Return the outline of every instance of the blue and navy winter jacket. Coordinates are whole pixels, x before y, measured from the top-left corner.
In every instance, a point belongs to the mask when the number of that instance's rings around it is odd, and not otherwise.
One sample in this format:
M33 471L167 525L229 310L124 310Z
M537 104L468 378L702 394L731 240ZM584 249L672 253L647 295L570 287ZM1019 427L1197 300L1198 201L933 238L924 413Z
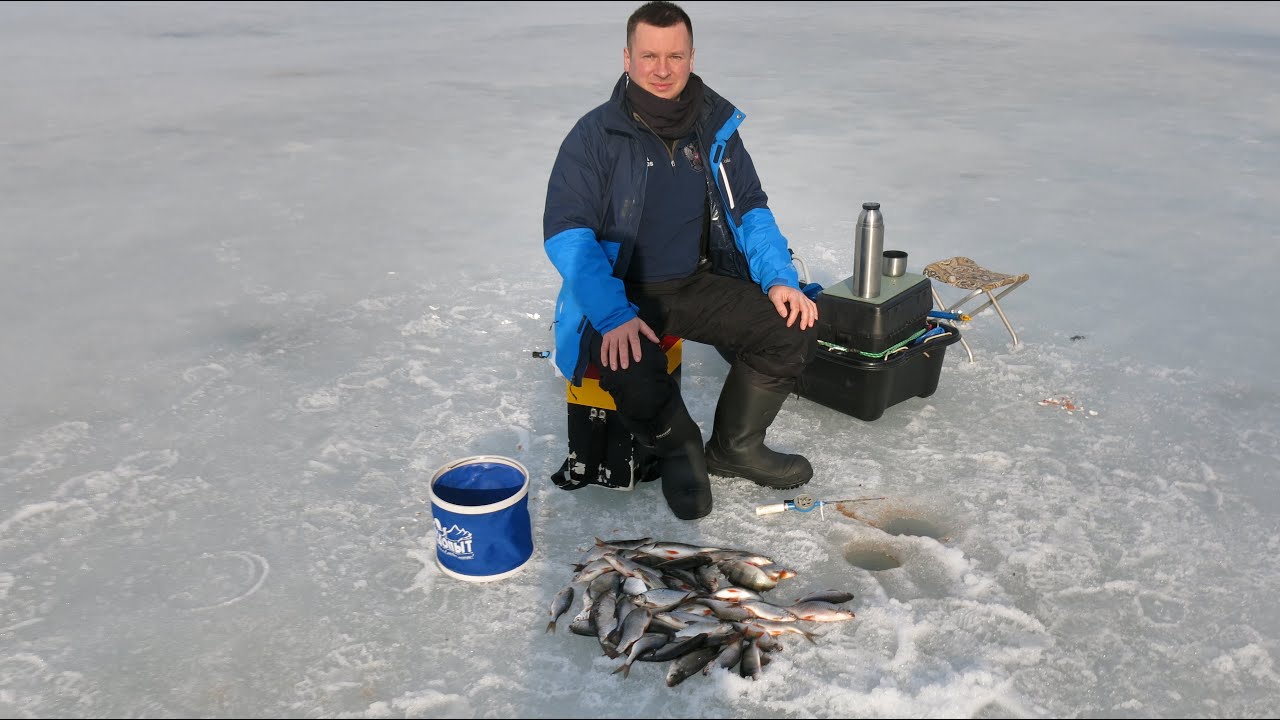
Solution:
M563 140L549 179L544 218L544 250L564 280L556 303L554 363L559 373L578 386L590 357L587 349L593 333L606 333L637 316L637 308L627 299L623 280L637 235L645 199L647 160L640 134L650 132L629 115L624 98L628 77L623 73L610 100L583 116ZM709 250L713 273L754 280L764 292L778 284L799 288L798 277L787 246L770 209L753 164L737 131L745 115L709 88L704 89L704 106L695 133L706 167L711 214Z

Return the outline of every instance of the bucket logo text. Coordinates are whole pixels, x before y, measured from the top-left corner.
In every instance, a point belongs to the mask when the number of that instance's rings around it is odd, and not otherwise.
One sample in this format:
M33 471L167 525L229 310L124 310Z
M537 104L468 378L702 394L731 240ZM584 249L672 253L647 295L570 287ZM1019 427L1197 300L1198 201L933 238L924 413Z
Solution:
M456 525L452 525L448 530L444 529L438 518L433 518L436 528L437 544L440 551L463 560L473 559L473 536L471 532Z

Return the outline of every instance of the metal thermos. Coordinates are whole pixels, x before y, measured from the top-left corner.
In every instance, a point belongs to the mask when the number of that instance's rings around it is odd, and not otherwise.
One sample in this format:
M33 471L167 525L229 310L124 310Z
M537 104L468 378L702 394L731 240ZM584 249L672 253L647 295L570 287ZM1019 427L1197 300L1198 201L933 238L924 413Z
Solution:
M855 251L852 290L857 297L869 299L878 297L881 289L882 261L884 238L884 226L879 202L865 202L858 218L855 233Z

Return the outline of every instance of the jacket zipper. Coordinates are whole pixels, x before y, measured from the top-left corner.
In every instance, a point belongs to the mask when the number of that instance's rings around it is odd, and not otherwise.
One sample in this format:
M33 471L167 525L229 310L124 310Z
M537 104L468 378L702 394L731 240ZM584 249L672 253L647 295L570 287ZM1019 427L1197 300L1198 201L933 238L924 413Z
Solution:
M723 157L717 167L721 178L723 182L724 193L730 212L734 209L736 204L733 195L728 176L724 166ZM697 141L701 152L708 163L711 161L711 155L703 146L701 133L697 135ZM715 180L713 171L712 176L713 186Z
M650 127L637 113L633 113L633 118L652 133L668 151L671 168L676 168L676 161L674 156L675 152L674 147L680 141L676 140L669 144Z

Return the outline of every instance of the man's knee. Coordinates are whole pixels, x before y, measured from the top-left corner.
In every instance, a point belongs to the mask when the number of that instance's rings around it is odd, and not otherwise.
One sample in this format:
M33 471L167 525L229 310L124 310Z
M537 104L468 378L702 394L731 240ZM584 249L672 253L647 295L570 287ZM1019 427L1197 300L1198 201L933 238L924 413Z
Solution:
M620 415L630 424L635 423L637 429L644 428L647 432L653 425L663 423L673 396L679 392L679 386L668 373L666 356L657 345L647 344L642 351L641 361L630 363L627 369L610 370L601 367L601 388L610 393L616 404Z
M759 352L748 354L743 358L749 366L761 374L784 380L793 380L802 375L815 356L817 348L817 336L816 327L807 328L802 330L795 326L785 327L774 333L769 344Z

